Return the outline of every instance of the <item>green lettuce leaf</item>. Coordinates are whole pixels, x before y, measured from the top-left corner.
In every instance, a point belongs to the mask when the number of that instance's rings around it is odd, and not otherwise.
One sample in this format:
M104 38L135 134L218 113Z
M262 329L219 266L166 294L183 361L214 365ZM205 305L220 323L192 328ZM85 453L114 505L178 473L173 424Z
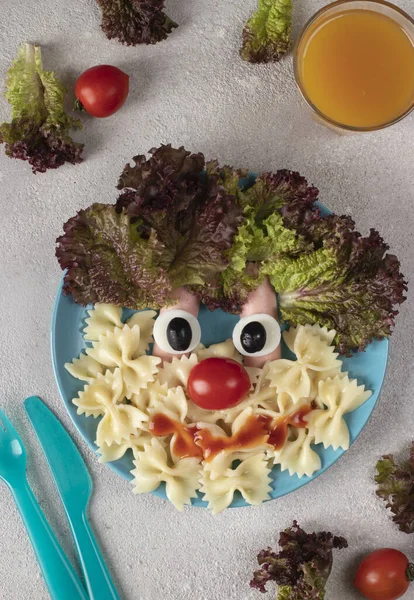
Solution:
M280 316L291 325L316 323L337 331L335 342L342 355L356 349L362 350L375 338L381 339L391 334L398 312L395 307L404 301L407 288L396 257L386 253L388 247L377 231L372 230L366 238L355 230L355 223L350 217L334 215L324 216L316 205L318 190L297 173L285 170L260 175L255 182L235 192L235 181L247 175L226 167L222 171L214 164L210 168L219 178L220 183L234 194L243 211L244 220L235 237L233 246L229 251L229 266L220 276L220 287L215 290L205 288L198 291L203 301L211 308L221 308L233 312L240 312L249 292L257 287L267 276L277 292Z
M264 264L261 271L267 275L278 294L279 309L283 320L288 321L291 325L317 323L337 331L335 342L342 354L346 354L355 349L363 350L374 338L381 339L390 335L395 323L395 318L398 313L393 307L405 300L404 293L407 287L399 268L399 263L395 256L384 254L384 242L377 232L372 231L369 237L338 235L332 235L324 241L322 247L296 257L283 257L277 261Z
M260 568L255 571L250 586L266 593L266 586L269 581L275 581L279 587L278 591L277 600L324 600L326 584L332 569L333 561L333 549L342 549L348 546L347 542L344 537L333 536L330 532L307 533L299 527L298 523L294 521L292 527L288 528L280 534L279 542L280 550L276 553L269 548L260 552L257 558Z
M63 269L67 269L64 290L81 303L108 302L134 309L147 307L160 308L169 303L171 291L179 286L205 286L218 287L217 278L229 265L228 253L242 219L242 210L214 177L202 177L204 159L202 155L193 155L181 148L175 149L170 146L160 146L147 161L144 155L135 157L133 167L126 165L117 187L122 191L115 205L95 205L79 213L64 226L64 235L57 239L57 256Z
M247 21L243 31L243 40L240 52L241 57L245 60L254 63L263 63L279 61L288 51L290 47L291 31L292 0L259 0L257 12Z
M8 72L6 85L7 89L5 96L11 106L12 114L12 122L0 124L0 143L4 143L6 154L11 157L28 161L34 173L44 172L48 169L58 168L66 162L73 164L80 163L83 144L73 142L69 134L70 128L81 128L81 122L69 117L64 110L65 88L57 79L54 73L43 69L40 47L29 44L21 44L17 57L13 62Z
M318 190L297 173L285 170L260 175L255 181L246 171L219 166L215 160L205 165L203 154L191 154L183 148L174 149L169 145L151 150L151 157L135 156L133 165L126 165L118 183L120 194L116 204L97 210L96 206L81 212L65 226L65 233L58 241L57 256L66 273L65 290L79 302L110 302L136 308L148 305L156 308L168 303L173 289L185 285L209 308L239 313L251 292L267 277L275 288L281 318L292 326L317 323L337 331L335 342L340 352L346 355L356 349L362 350L375 338L381 339L390 335L407 287L396 257L387 253L388 247L375 229L366 238L356 231L351 217L334 215L324 216L316 204ZM121 228L120 239L111 231L115 227Z
M402 532L409 534L414 532L414 441L411 446L410 456L408 461L398 464L392 455L385 455L377 462L377 473L375 479L378 485L376 494L387 503L386 505L391 511L393 520Z
M236 201L243 211L244 220L238 230L231 248L228 253L229 265L220 278L220 286L215 289L196 289L202 300L210 309L221 308L230 312L239 312L246 300L249 292L257 288L267 274L263 269L263 264L276 261L283 255L296 256L312 248L312 244L294 230L286 227L279 209L288 204L312 205L318 193L315 187L308 186L307 181L296 172L281 170L275 174L265 173L256 178L254 185L248 183L246 188L240 188L238 182L247 178L247 172L233 170L229 167L220 168L215 162L207 164L207 173L218 177L218 182L230 193L235 195Z

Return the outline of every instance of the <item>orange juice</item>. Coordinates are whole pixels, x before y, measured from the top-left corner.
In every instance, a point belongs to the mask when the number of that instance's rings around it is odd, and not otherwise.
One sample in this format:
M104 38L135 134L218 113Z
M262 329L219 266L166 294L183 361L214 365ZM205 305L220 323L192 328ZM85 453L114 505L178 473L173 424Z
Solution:
M298 46L297 71L303 93L319 112L332 121L346 126L358 128L375 128L391 122L405 114L414 104L414 40L396 20L378 11L367 9L345 9L330 15L327 10L306 29Z

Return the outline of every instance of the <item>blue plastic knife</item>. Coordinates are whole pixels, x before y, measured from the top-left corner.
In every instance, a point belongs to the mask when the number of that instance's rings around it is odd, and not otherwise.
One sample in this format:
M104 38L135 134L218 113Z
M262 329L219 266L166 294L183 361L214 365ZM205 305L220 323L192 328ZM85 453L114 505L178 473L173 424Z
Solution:
M118 594L106 566L87 519L87 508L92 490L92 481L81 455L69 435L60 422L44 403L38 398L34 396L26 399L25 404L26 411L44 452L63 503L81 563L89 595L92 600L119 600Z

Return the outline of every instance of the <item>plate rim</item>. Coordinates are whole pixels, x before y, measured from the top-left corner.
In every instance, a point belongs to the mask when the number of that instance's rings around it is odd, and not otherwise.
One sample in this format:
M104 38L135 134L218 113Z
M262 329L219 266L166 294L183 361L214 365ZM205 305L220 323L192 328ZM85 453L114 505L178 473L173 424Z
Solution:
M65 296L63 291L65 271L60 280L54 301L50 329L50 343L52 363L55 381L62 401L69 416L78 433L97 458L97 447L82 430L69 408L71 400L66 398L65 390L60 376L56 351L56 338L57 316L60 302ZM341 459L347 451L339 447L333 460L328 462L311 476L304 476L300 478L296 475L289 476L297 480L290 489L280 492L273 486L269 497L265 502L277 499L294 492L315 480ZM386 345L383 369L372 408L361 426L356 426L356 432L352 432L349 449L353 446L371 419L378 402L384 383L389 361L389 338L385 338L380 342ZM131 482L132 477L127 476L117 463L117 461L103 463L125 481ZM234 499L229 508L245 508L251 506L241 497ZM192 499L191 508L204 508L208 505L199 495L196 499ZM163 483L151 494L163 499L168 500ZM315 205L330 214L333 212L318 200ZM248 177L255 177L257 174L249 173ZM271 471L280 468L277 464ZM83 307L86 311L88 307Z

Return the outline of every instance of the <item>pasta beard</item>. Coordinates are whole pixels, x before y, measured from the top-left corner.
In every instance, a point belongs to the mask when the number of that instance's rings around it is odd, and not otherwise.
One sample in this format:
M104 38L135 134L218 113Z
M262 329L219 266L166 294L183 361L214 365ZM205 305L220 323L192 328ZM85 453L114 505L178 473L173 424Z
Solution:
M83 334L88 344L83 353L65 366L72 376L85 382L85 387L73 401L79 414L100 419L97 428L96 439L100 462L119 460L128 452L133 456L132 483L135 494L155 491L162 482L168 498L179 511L200 493L214 514L221 512L233 502L235 494L240 494L247 503L256 505L270 498L272 486L277 486L277 471L270 476L274 466L299 477L310 476L321 468L321 460L314 448L315 443L335 448L349 448L349 432L343 416L365 402L371 394L341 371L343 365L331 345L336 333L317 326L299 326L284 333L285 342L297 360L281 359L268 363L261 369L245 367L251 380L250 394L234 408L217 411L204 410L194 404L187 395L187 383L192 368L200 361L210 357L224 357L243 362L231 339L206 347L200 345L188 356L174 357L171 362L162 364L159 358L148 355L156 311L141 311L123 323L121 309L112 305L97 304L89 313ZM256 421L270 423L272 428L283 430L282 443L274 444L268 434L258 438L256 445L222 450L213 456L205 456L197 440L206 431L212 438L235 439L249 424ZM155 436L154 424L159 415L174 426ZM309 407L308 413L300 423L294 418L303 407ZM178 451L184 442L188 451L183 453Z

